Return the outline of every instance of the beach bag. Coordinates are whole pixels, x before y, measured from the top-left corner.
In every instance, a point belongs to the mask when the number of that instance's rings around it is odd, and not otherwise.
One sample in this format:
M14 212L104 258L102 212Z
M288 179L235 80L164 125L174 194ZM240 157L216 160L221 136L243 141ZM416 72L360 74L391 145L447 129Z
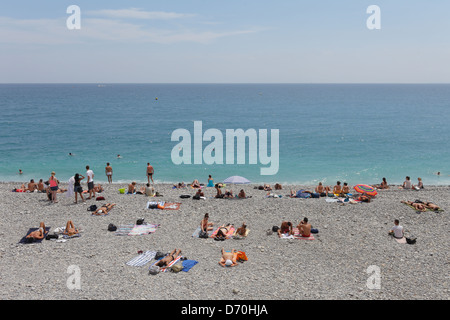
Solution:
M312 193L311 196L313 198L320 198L320 194L318 193Z
M96 198L96 202L97 201L105 200L106 199L102 196L100 196Z
M190 195L180 195L180 198L190 198Z
M273 226L272 229L273 232L277 232L279 229L279 227L277 226Z
M156 203L150 203L148 207L150 209L157 209L158 208L158 204Z
M155 256L155 260L157 260L164 257L165 255L165 254L159 251L158 250Z
M142 225L144 222L144 218L141 218L136 221L136 225Z
M181 263L177 263L173 265L172 264L171 271L176 273L182 271L183 267Z
M416 243L416 239L418 239L414 236L411 236L406 238L405 236L406 242L409 244L414 244Z
M117 228L114 224L110 223L108 226L108 231L116 231L117 229Z
M97 206L96 205L92 205L88 207L87 210L88 211L96 211L97 210Z
M200 231L199 234L199 238L208 238L208 233L204 231Z
M319 232L318 229L316 229L312 228L311 231L311 233L317 234Z
M248 259L245 252L239 251L238 250L236 260L241 262L248 261Z
M121 188L120 190L119 188L119 193L122 194L124 194L126 189L125 188Z
M152 265L149 269L149 274L154 275L158 274L160 271L160 267L155 265Z

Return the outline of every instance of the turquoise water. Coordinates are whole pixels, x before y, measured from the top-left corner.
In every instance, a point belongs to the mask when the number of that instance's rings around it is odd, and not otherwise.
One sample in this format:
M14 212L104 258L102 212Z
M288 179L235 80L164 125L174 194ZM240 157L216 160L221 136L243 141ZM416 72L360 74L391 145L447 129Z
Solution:
M78 84L18 85L0 85L0 181L27 181L31 178L47 180L52 170L60 180L67 180L76 172L84 174L87 163L94 171L98 182L107 181L103 170L108 161L114 169L113 181L117 182L146 181L145 170L148 161L155 167L154 179L158 182L190 182L195 179L206 182L208 175L212 175L216 182L232 175L241 175L256 183L285 183L314 184L321 180L330 185L339 180L354 183L379 183L384 176L389 183L400 184L408 174L415 184L417 177L422 177L425 184L450 185L450 125L450 85L404 85L272 84L108 84L100 86L96 84ZM225 129L269 129L279 129L279 169L276 175L261 176L260 167L268 167L259 163L255 165L246 164L222 165L190 164L175 165L171 158L171 152L178 142L171 142L171 133L178 128L189 130L194 137L194 121L202 121L203 130L218 129L225 135ZM19 169L24 170L22 175L17 174ZM203 142L204 149L210 142ZM119 153L123 159L116 159ZM440 171L440 176L433 174Z

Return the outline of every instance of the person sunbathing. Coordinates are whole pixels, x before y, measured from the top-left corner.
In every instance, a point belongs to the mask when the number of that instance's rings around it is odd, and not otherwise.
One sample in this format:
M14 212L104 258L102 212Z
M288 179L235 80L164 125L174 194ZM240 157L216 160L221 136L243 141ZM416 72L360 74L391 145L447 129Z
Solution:
M436 211L440 210L440 207L430 202L423 202L423 203L425 207L434 211Z
M232 190L226 190L224 196L224 198L233 198L233 194Z
M222 247L222 256L220 262L219 260L219 264L223 267L232 267L237 265L237 252L233 248L231 252L226 252Z
M199 188L201 187L199 182L196 178L191 185L191 187L195 188Z
M236 235L245 236L247 231L247 225L243 222L241 227L237 228L236 233Z
M41 240L43 239L45 235L46 229L44 222L41 222L39 227L38 230L30 232L26 237L28 240L29 241L37 240Z
M157 266L161 268L165 267L171 262L180 256L181 252L181 249L174 249L174 250L156 263L154 264Z
M277 190L282 190L282 185L278 183L276 183L274 187L276 191Z
M315 188L315 192L320 194L320 196L325 196L329 193L330 189L327 185L326 187L322 185L322 182L319 182L318 186Z
M264 187L264 191L271 191L272 189L269 184L265 184Z
M179 183L175 185L174 184L174 188L181 189L181 188L185 188L186 186L184 182L180 182L182 183Z
M94 190L96 193L100 193L105 190L103 188L101 185L101 184L96 184L98 185L94 186Z
M342 194L342 190L341 183L340 181L337 181L337 183L334 187L333 190L333 194L337 195L341 195Z
M411 206L417 210L424 212L428 209L427 208L425 204L421 203L414 202L410 201L402 201L400 202Z
M305 217L299 224L297 227L299 230L299 234L303 237L310 237L311 233L311 224L308 223L308 219Z
M350 193L350 189L347 183L345 181L341 192L344 195L348 195L346 194Z
M212 231L213 227L213 223L208 221L209 219L209 215L210 214L206 213L200 224L201 230L205 232Z
M246 197L245 191L242 189L241 189L238 195L238 198L243 199L247 198Z
M69 220L66 225L66 227L63 233L64 234L70 236L71 236L75 235L79 233L79 230L75 228L73 222L70 220Z
M95 215L104 215L108 213L116 204L112 204L108 203L109 204L104 205L96 210L91 214Z
M215 198L222 198L225 196L222 193L221 189L222 185L220 184L216 184L215 187L217 191Z
M281 238L282 234L287 234L288 236L293 235L294 235L293 227L291 222L283 221L280 228L277 230L278 236L279 237Z
M133 181L130 185L129 183L128 189L128 193L130 194L134 194L136 191L136 182Z
M230 230L232 226L233 225L229 224L227 226L223 225L220 227L219 228L215 236L215 238L221 238L225 239Z

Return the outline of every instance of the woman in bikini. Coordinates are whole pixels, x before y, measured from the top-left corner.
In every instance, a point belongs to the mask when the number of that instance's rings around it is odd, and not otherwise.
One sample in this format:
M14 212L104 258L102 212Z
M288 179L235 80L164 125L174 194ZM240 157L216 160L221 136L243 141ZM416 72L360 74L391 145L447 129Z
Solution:
M218 230L215 237L216 238L220 239L221 238L225 239L230 230L232 226L233 225L229 224L227 225L222 225Z
M418 203L410 201L401 201L401 203L407 204L411 206L417 210L424 212L425 212L427 208L425 204L421 203Z
M104 215L108 213L116 204L113 203L113 204L108 203L108 204L102 206L92 213L94 215Z
M73 222L70 220L69 220L66 225L66 227L63 233L64 234L70 236L71 236L75 235L79 233L79 230L75 228Z
M171 253L167 255L156 263L155 265L161 268L165 267L166 266L171 262L177 258L181 253L181 249L174 249Z
M38 240L42 240L43 239L45 235L46 229L44 222L41 222L38 230L32 232L28 235L25 237L29 240L28 241Z
M206 213L200 224L201 230L205 232L212 231L213 227L213 223L208 221L209 219L209 215L210 214Z

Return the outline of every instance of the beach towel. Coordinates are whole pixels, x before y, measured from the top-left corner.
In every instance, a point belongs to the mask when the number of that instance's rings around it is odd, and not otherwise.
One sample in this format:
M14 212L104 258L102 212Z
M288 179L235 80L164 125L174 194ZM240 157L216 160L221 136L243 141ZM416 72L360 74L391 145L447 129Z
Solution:
M44 234L44 238L42 239L35 239L34 241L30 242L29 243L27 238L26 238L30 233L39 229L40 228L30 228L27 233L27 234L18 242L23 244L36 243L41 243L43 239L47 236L50 230L50 227L46 227Z
M192 260L183 260L182 263L183 268L182 271L187 272L198 263L198 261Z
M149 262L156 256L156 252L154 251L147 251L142 254L141 254L127 262L126 265L132 266L139 267L143 266Z
M422 212L430 211L431 212L442 212L445 210L440 209L438 210L434 210L427 208L426 211L422 211L418 210L411 205L406 203L403 203L406 205L411 208L415 211L419 213Z
M199 234L201 230L201 227L200 226L198 227L197 228L192 235L192 237L194 237L199 238ZM208 233L208 237L210 237L210 232L206 232Z
M147 209L151 209L170 210L177 210L180 208L181 204L182 203L176 203L160 201L161 202L153 201L148 201L147 204Z
M140 225L131 224L129 225L123 225L119 226L115 232L116 235L124 236L122 235L128 236L145 235L147 234L154 233L159 226L159 225L150 224L146 224Z
M68 188L66 193L66 197L73 197L75 193L74 190L74 184L75 180L73 175L68 181Z
M294 238L296 239L309 240L313 240L315 239L312 233L311 233L309 237L305 237L301 236L298 228L294 228L293 231L294 229Z
M231 226L231 227L227 234L226 233L226 238L229 239L232 237L235 231L235 227L233 226ZM213 233L209 236L212 238L214 238L216 235L219 229L219 226L218 228L213 231Z
M394 238L392 239L395 239L397 243L402 244L406 244L407 242L405 237L404 237L400 239Z

